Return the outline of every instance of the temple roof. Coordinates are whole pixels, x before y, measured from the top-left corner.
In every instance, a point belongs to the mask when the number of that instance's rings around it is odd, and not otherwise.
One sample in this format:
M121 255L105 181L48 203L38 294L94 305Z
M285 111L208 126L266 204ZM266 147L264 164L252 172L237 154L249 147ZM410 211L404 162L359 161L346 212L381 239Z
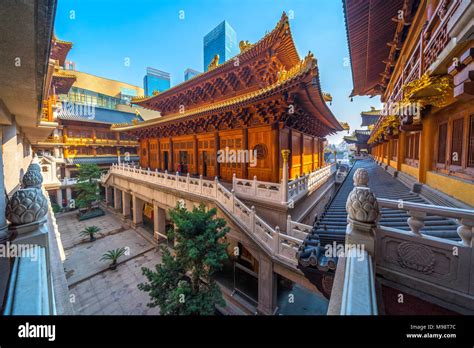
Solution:
M153 126L160 124L164 124L179 120L214 114L222 113L226 111L251 104L257 101L263 100L276 95L280 95L293 89L299 89L301 93L300 102L311 108L313 112L323 116L318 118L327 128L331 130L329 133L334 133L343 129L341 125L336 119L326 104L320 89L317 64L310 52L307 57L284 74L280 76L279 81L269 86L244 94L240 95L218 102L209 104L182 112L175 113L156 119L152 119L136 124L119 124L113 125L114 130L123 131Z
M346 136L343 138L347 143L352 144L367 144L368 141L370 136L370 131L368 130L355 130L351 136Z
M56 36L53 36L53 38L51 48L51 53L50 57L53 59L58 60L60 66L63 66L65 62L67 55L69 51L72 47L72 42L63 41L56 38Z
M176 110L178 105L186 104L186 108L195 107L198 103L183 103L184 98L190 99L189 96L196 93L197 88L211 89L211 87L204 85L216 78L226 76L222 84L227 83L232 85L238 84L241 77L235 77L236 71L240 67L249 69L243 74L254 75L255 71L252 71L245 65L250 62L255 62L257 57L261 57L265 60L279 63L287 70L289 70L300 62L300 58L294 44L289 25L289 21L286 13L283 13L280 20L274 29L267 34L255 44L241 44L241 52L236 56L228 60L215 68L202 73L189 80L175 86L154 96L133 98L132 102L143 107L159 111L164 115L167 113L170 102L174 104ZM262 86L260 82L255 80L253 84L254 90ZM213 102L215 98L211 100L206 100L201 103ZM244 93L246 88L241 88ZM260 70L258 74L264 74ZM247 76L250 80L253 76ZM247 78L245 75L243 79Z
M373 107L372 106L370 111L365 111L361 112L362 122L361 126L363 127L366 126L370 126L376 123L380 116L381 110L378 110Z
M289 26L288 18L284 12L282 17L274 29L255 44L241 43L241 53L232 59L214 68L157 95L144 98L133 98L132 103L147 108L160 111L163 117L135 124L121 124L113 126L117 130L129 130L163 124L204 116L217 115L268 99L284 99L288 105L288 100L297 101L298 106L320 123L326 130L320 135L325 136L343 129L326 104L329 94L325 94L321 91L317 63L311 52L301 61L294 45ZM234 65L237 60L238 66Z
M76 76L68 73L66 70L63 70L59 68L53 73L52 80L52 85L54 86L56 95L57 94L67 94L72 86L76 80Z
M109 124L128 122L133 122L133 120L142 120L142 118L134 113L130 113L109 109L97 107L94 108L78 104L68 104L64 107L60 108L57 112L57 118L63 120L67 120L87 122Z
M393 42L396 37L397 29L400 25L393 19L396 19L399 11L404 7L407 0L344 0L344 10L345 16L349 50L352 65L353 89L351 96L360 95L377 95L382 93L383 89L383 80L387 65L392 63L387 61L391 55L392 47L399 44Z

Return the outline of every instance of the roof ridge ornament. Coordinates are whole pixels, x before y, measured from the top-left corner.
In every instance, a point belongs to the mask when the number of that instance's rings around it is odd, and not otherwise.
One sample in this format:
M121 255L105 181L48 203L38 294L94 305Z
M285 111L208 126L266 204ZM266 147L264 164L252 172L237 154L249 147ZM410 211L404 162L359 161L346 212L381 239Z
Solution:
M247 40L243 40L239 42L240 53L242 53L246 51L251 47L254 45Z
M214 69L219 66L219 61L220 57L219 54L215 54L213 58L209 64L208 67L208 71Z
M283 67L279 70L278 75L278 82L280 83L300 74L308 71L317 67L317 60L311 51L309 51L306 57L298 63L296 64L288 70Z

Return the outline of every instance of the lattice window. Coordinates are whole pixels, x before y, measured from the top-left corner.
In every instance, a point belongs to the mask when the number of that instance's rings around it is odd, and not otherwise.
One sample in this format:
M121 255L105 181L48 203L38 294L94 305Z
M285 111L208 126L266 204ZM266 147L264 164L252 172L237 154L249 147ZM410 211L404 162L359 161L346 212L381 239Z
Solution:
M469 130L468 149L468 167L474 167L474 115L471 115L469 119Z
M462 165L463 147L463 127L464 119L460 118L453 121L452 128L451 156L451 164L456 165Z
M437 162L440 163L444 164L446 161L447 140L447 135L448 127L447 123L446 123L439 125L438 136L438 157Z

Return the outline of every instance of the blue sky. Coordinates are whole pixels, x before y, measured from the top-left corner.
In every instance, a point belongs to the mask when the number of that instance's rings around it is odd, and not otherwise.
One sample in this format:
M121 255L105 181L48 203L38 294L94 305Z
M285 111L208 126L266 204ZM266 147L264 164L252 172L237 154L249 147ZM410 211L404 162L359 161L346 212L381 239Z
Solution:
M68 58L76 63L77 70L142 86L146 67L150 66L171 73L171 86L184 81L184 69L190 68L202 71L203 61L203 37L225 18L237 33L237 40L248 40L252 43L257 41L268 31L272 30L280 18L283 11L290 15L290 26L298 52L303 58L310 49L318 60L322 90L333 95L331 110L339 120L349 122L352 129L359 128L361 111L380 104L379 98L356 97L352 103L348 97L352 89L352 79L344 20L342 0L126 0L59 0L55 28L56 35L61 39L74 42ZM339 142L346 132L341 132L329 138L330 142Z

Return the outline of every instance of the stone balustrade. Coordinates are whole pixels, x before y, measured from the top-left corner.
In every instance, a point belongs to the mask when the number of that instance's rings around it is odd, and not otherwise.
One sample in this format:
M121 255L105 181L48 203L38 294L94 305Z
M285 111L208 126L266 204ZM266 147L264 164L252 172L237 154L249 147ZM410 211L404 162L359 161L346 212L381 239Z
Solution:
M56 302L61 303L60 314L70 314L63 304L68 300L68 292L59 248L57 243L58 233L49 199L42 184L43 180L36 157L22 179L22 188L15 192L7 206L7 218L10 222L9 229L13 238L8 241L12 265L5 302L3 315L49 315L56 314ZM61 287L60 280L61 275L63 279L63 291L55 293Z
M288 215L287 220L287 230L286 230L288 235L299 239L304 241L307 237L309 233L311 233L313 226L300 223L296 222L291 219L291 215Z
M325 183L336 171L336 165L333 163L314 171L308 174L298 178L288 183L288 199L294 202L298 201L300 198L304 197L307 193L315 190Z
M285 184L286 180L282 180L282 183L277 183L258 181L256 177L252 180L237 178L234 173L232 183L232 188L236 196L240 198L268 204L281 205L288 206L300 199L310 192L314 191L326 182L336 171L335 164L331 164ZM201 184L208 185L208 180L202 180L202 177L198 178L192 177L188 174L184 176L180 176L177 172L176 175L177 179L170 177L168 172L151 171L156 178L157 183L164 184L166 180L168 184L172 184L174 188L180 187L181 189L200 191ZM149 169L138 168L132 167L133 173L140 174L144 170L148 173ZM175 180L179 184L175 187ZM103 180L107 174L104 173ZM121 168L125 165L118 165ZM132 173L129 169L127 172Z
M379 198L377 199L378 205L382 208L386 208L406 211L409 216L407 222L413 234L421 236L420 230L425 226L424 219L428 214L436 216L451 218L456 219L460 225L457 230L462 242L466 246L472 246L472 242L474 230L474 210L463 209L425 204Z
M474 255L473 241L474 227L474 210L456 208L386 199L376 198L368 186L369 179L368 172L364 169L358 169L354 176L355 187L348 197L346 208L348 215L348 221L345 244L349 251L345 257L344 265L338 265L336 278L343 279L343 287L341 293L331 298L331 314L377 314L374 286L375 272L385 280L402 284L418 291L436 298L446 306L465 313L474 313L474 274L472 270L472 262ZM429 215L455 219L459 222L458 233L462 242L421 234L421 230L425 224L424 219ZM409 215L407 221L410 231L384 226L379 221L381 208L404 211Z
M242 198L265 202L270 203L280 204L284 202L284 193L282 193L282 185L277 183L266 182L258 181L255 175L253 180L241 179L236 177L234 172L232 184L235 194Z
M111 174L115 174L163 187L193 194L215 201L228 215L236 220L239 224L251 237L262 245L273 256L294 266L298 264L296 254L304 239L298 238L304 235L303 232L298 233L294 232L299 228L302 230L309 228L305 225L290 221L291 233L287 234L280 232L278 227L273 228L257 215L253 206L249 207L242 202L236 195L235 190L230 191L220 183L218 179L212 180L203 179L201 175L199 178L194 178L189 175L184 176L180 176L179 173L173 174L166 172L153 171L149 169L142 169L122 164L120 165L113 165L108 173L102 175L101 180L104 184Z

